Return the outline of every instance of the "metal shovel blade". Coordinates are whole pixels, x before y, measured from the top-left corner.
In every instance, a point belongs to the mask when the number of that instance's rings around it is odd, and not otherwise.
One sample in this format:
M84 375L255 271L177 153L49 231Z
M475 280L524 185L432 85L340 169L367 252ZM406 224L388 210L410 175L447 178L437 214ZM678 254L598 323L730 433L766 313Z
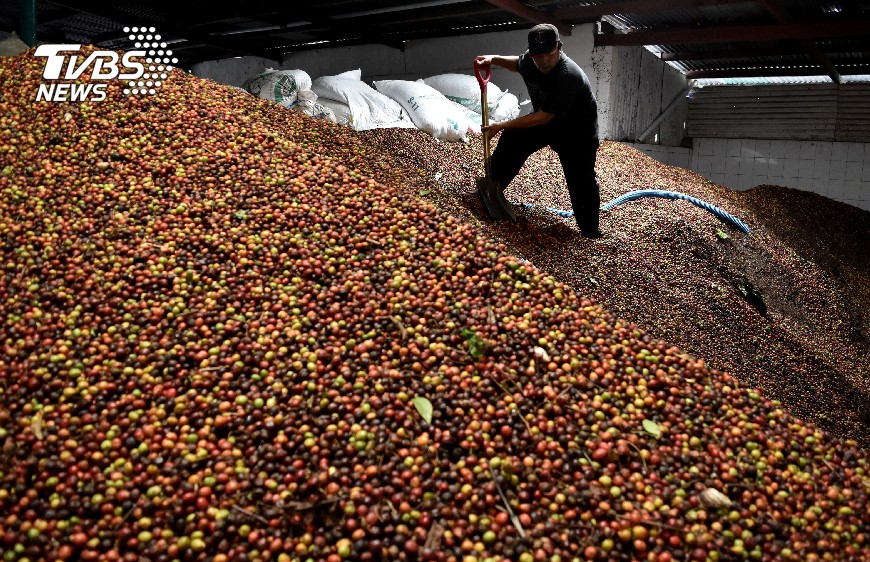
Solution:
M507 220L516 221L515 209L505 198L499 184L491 179L491 163L490 136L484 132L483 136L484 144L484 164L485 176L476 178L479 196L489 217L495 220ZM482 124L485 128L489 123L487 95L487 86L491 71L490 67L481 65L475 59L474 64L475 74L481 87Z
M516 221L516 215L515 210L512 204L506 200L498 183L483 177L477 177L476 181L478 189L478 194L485 209L489 217L494 220L507 220Z

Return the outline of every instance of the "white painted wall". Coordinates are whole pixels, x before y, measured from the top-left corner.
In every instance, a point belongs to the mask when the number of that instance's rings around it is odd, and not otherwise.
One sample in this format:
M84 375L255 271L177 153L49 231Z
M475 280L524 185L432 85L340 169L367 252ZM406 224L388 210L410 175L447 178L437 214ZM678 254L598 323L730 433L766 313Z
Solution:
M745 190L767 184L813 192L844 203L870 211L870 143L778 140L695 138L692 149L654 145L632 145L658 161L693 170L716 183L735 190Z
M231 86L241 87L247 79L257 75L268 68L276 69L286 69L278 61L257 57L250 56L248 57L236 57L227 59L208 61L196 64L191 68L191 72L196 76Z
M655 144L624 143L643 152L652 158L662 163L686 169L691 169L692 157L693 152L692 149L680 147L674 147Z
M404 50L381 45L367 45L305 51L288 54L282 62L255 57L245 57L205 62L195 65L192 69L194 75L228 85L240 86L247 80L268 68L281 69L303 69L314 79L320 76L336 74L348 70L361 68L363 80L370 84L375 80L392 79L414 80L442 73L458 73L473 74L473 58L481 54L519 55L527 48L527 30L510 31L411 41L406 42ZM610 84L613 48L593 48L595 26L588 24L574 27L571 35L562 37L565 53L581 66L589 78L599 103L600 135L608 139ZM528 100L528 94L519 74L494 67L491 80L495 85L516 95L521 102ZM527 111L531 108L528 104L520 107Z
M705 177L733 189L744 190L763 184L779 185L812 192L870 211L870 143L811 141L795 141L748 139L723 139L702 138L695 139L691 167Z

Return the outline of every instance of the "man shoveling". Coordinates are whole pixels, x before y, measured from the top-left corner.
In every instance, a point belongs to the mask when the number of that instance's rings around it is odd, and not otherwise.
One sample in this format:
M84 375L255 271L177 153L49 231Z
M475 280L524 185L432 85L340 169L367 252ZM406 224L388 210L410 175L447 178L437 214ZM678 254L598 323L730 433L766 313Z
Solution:
M549 145L559 156L566 180L576 221L583 237L600 238L599 221L600 195L594 168L599 141L598 136L597 104L586 75L580 67L563 52L558 30L548 23L532 27L528 35L528 51L518 56L480 55L474 61L476 67L496 66L520 73L528 90L533 109L532 113L505 122L483 126L484 135L490 136L503 131L490 163L491 180L497 183L502 192L516 176L529 156Z

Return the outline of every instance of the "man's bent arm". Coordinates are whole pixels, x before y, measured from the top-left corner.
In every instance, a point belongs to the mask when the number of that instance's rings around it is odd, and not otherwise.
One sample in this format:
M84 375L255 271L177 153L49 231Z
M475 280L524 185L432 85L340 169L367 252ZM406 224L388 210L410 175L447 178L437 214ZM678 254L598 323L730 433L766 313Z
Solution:
M526 128L546 124L554 117L554 114L539 110L521 117L500 123L490 125L487 129L493 134L503 129Z
M514 72L518 72L518 66L519 56L482 55L477 57L476 58L476 62L481 65L494 65Z

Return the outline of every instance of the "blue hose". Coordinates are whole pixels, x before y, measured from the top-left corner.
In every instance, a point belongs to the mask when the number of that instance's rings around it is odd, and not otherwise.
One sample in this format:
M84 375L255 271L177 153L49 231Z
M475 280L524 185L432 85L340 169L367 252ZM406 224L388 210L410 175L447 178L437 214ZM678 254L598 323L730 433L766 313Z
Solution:
M691 196L677 192L658 190L638 190L627 193L612 200L603 205L601 209L605 211L622 203L645 197L656 197L672 199L680 199L688 201L702 208L731 223L745 233L749 232L749 227L738 218L711 204ZM546 208L547 211L552 212L564 218L570 218L574 216L573 212L550 208ZM534 205L522 203L526 209L534 209Z
M671 199L679 199L688 201L703 209L707 210L720 218L730 222L744 233L749 233L749 227L738 218L711 204L691 196L677 192L658 190L638 190L627 193L612 200L603 205L601 209L606 211L622 203L645 197L657 197Z
M561 210L553 208L546 208L547 211L554 213L564 218L570 218L574 216L573 212ZM527 209L531 209L535 208L535 205L525 203L521 203L522 206Z

